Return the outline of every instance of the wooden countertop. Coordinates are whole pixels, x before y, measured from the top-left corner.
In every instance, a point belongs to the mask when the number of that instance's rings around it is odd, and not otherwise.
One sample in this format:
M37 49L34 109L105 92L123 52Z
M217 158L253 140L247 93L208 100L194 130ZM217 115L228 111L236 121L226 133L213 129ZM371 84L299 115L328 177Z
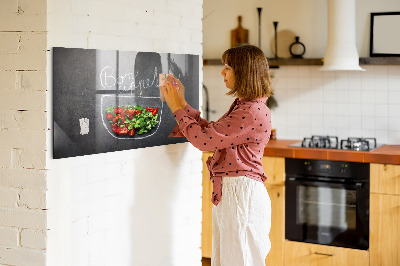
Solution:
M290 147L289 145L302 141L300 140L270 140L264 151L264 156L271 156L291 158L311 159L322 160L347 161L356 162L374 163L395 164L400 164L400 145L385 145L378 147L378 148L368 152L364 151L338 150L324 149L312 148Z

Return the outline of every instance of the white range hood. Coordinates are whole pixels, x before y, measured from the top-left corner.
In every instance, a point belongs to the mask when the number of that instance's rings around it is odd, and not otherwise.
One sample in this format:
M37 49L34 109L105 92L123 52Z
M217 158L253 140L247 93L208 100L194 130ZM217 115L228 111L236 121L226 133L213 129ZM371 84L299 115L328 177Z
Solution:
M359 57L356 46L356 21L355 17L356 13L356 8L355 0L328 0L328 40L327 47L325 52L323 65L319 70L328 71L353 70L362 71L366 71L359 66Z

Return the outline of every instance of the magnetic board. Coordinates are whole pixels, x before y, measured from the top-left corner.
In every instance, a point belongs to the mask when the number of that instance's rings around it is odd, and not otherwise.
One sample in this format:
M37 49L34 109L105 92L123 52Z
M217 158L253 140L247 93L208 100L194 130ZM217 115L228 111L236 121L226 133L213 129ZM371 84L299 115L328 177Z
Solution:
M106 50L53 47L53 158L55 159L101 153L163 145L187 142L186 138L175 138L168 137L174 127L176 122L166 103L160 100L159 74L170 73L179 78L185 87L185 97L188 103L195 109L199 108L199 55L164 53Z

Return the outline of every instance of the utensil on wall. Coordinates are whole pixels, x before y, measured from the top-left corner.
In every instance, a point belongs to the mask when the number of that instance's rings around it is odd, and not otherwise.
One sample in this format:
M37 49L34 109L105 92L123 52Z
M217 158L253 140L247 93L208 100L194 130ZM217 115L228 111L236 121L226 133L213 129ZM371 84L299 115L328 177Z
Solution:
M299 36L296 36L295 38L295 42L292 43L289 48L289 51L292 56L292 58L302 58L306 51L305 45L299 41Z
M231 31L231 48L235 47L240 44L248 43L248 38L249 32L248 30L243 28L241 24L242 20L242 16L238 16L238 27L235 29Z
M258 13L259 25L258 40L258 45L261 50L261 14L262 8L258 7L260 8L257 8Z
M275 37L275 58L278 58L277 43L277 31L278 21L274 21L273 23L274 27Z

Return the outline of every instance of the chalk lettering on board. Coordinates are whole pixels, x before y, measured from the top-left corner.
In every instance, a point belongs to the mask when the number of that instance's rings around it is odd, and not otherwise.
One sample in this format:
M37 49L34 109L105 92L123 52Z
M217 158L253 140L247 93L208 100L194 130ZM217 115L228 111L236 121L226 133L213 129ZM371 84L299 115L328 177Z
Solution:
M108 66L107 66L103 68L100 73L100 78L101 86L106 89L112 87L116 85L116 79L114 75L114 71L112 67Z
M100 82L101 86L105 89L114 87L118 84L119 88L124 91L130 91L132 95L139 87L139 95L142 96L145 89L153 87L156 82L158 74L158 70L155 66L153 75L152 80L148 79L143 79L138 81L138 85L135 87L135 81L138 74L134 75L133 73L129 73L116 77L114 69L110 66L106 66L101 70L100 75ZM158 84L154 86L159 87Z
M144 79L139 81L140 91L140 95L142 95L143 91L143 89L147 89L148 88L153 87L153 86L156 81L157 75L158 77L157 67L154 68L153 80L150 83L150 79L148 79L144 80Z

